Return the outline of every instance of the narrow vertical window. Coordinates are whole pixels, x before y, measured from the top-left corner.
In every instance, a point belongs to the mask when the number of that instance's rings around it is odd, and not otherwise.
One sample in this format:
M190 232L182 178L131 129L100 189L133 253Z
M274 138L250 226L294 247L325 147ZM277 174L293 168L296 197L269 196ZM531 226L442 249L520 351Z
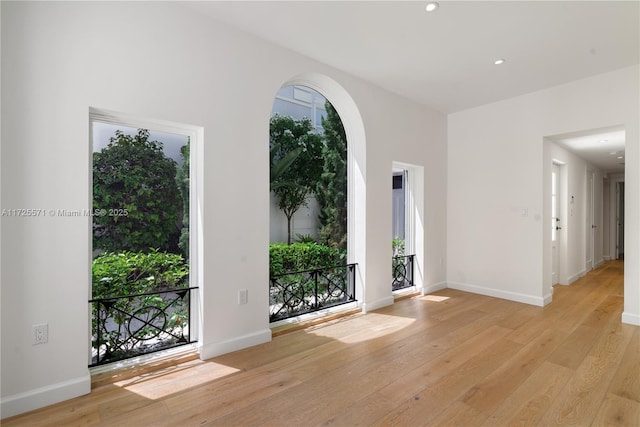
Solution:
M393 252L392 265L392 290L395 291L402 289L411 287L415 285L413 276L414 266L414 255L411 251L412 246L409 240L409 233L407 232L408 224L407 218L409 197L408 190L408 170L398 166L394 166L392 173L392 248Z

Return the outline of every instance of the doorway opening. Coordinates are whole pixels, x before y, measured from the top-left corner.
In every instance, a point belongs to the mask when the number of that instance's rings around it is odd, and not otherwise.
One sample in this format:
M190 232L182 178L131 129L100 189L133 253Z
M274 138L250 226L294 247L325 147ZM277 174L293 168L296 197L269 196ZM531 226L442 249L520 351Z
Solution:
M549 212L549 216L545 215L544 230L550 230L550 235L545 234L543 269L544 273L543 289L545 301L549 301L553 284L569 285L588 272L617 257L616 248L619 238L618 212L616 208L618 202L616 193L619 188L615 182L624 181L625 135L624 126L617 125L601 128L574 132L544 137L544 198L545 212ZM551 183L555 174L558 179ZM562 228L557 231L555 223Z

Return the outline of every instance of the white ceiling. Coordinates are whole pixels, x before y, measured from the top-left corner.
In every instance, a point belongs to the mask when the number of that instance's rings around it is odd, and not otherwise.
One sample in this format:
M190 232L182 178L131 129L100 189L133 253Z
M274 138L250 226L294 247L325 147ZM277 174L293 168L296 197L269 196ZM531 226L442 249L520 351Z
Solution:
M586 160L598 167L604 172L611 173L619 173L624 171L625 155L625 131L623 127L613 127L609 128L599 129L549 137L552 141L565 148L576 153Z
M337 68L398 94L447 114L640 63L640 1L464 1L442 0L437 12L425 13L426 1L207 1L185 4L200 13ZM503 65L493 65L497 58L507 59Z

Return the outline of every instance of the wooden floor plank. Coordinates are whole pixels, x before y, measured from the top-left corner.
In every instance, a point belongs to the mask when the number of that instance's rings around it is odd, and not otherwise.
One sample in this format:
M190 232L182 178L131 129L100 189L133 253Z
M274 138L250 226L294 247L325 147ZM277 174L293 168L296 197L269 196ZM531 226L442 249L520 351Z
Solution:
M543 364L547 357L555 351L566 337L566 332L558 330L545 330L536 338L526 345L516 354L502 365L485 379L481 381L469 390L462 400L467 404L489 415L494 412L503 401L537 369Z
M437 417L433 420L429 422L429 426L448 427L464 427L472 425L481 425L486 420L487 415L459 401L455 401L448 407Z
M367 394L366 397L350 403L348 410L333 414L320 422L317 426L345 427L370 426L374 424L380 419L393 410L396 406L395 402L377 393Z
M497 410L491 415L483 426L487 427L508 426L537 426L573 374L574 370L545 361L526 381L504 400Z
M382 393L386 395L390 398L395 397L402 396L407 398L425 389L428 385L433 383L457 369L476 354L493 345L508 333L507 329L498 326L494 326L466 341L433 358L427 359L419 366L414 366L410 375L401 377L391 382L382 389Z
M489 345L484 349L471 357L465 362L455 367L431 384L427 384L425 389L411 396L402 393L402 389L396 392L394 397L398 401L397 406L380 420L380 425L403 425L428 424L454 401L460 398L470 389L482 379L500 367L504 360L510 358L522 348L520 344L504 339L500 339ZM390 388L386 388L380 391L387 394Z
M640 403L617 396L613 394L608 394L601 406L592 424L594 426L610 426L633 427L640 426Z
M640 328L636 327L629 327L634 329L634 334L612 381L610 391L614 395L640 403Z
M580 325L549 357L547 361L576 370L583 361L594 344L593 339L597 337L601 330L595 327Z
M578 368L563 391L542 420L542 425L589 425L596 415L599 407L603 401L614 375L624 356L624 352L633 335L633 328L628 328L618 322L610 323L610 328L602 334L583 362Z
M568 286L554 286L553 303L543 308L448 289L399 300L393 305L370 313L338 318L275 337L271 342L204 361L182 355L172 363L165 360L127 370L96 376L91 394L4 420L1 426L149 426L158 427L271 425L278 426L413 426L432 425L493 426L535 425L640 426L640 327L620 324L623 307L623 262L612 261Z

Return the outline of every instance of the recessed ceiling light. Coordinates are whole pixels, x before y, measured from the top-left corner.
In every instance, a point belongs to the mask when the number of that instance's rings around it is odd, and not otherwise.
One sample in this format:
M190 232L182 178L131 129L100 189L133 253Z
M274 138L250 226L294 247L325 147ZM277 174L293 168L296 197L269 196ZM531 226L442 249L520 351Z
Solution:
M430 2L426 4L425 10L428 12L432 12L436 11L439 7L439 3L437 2Z
M494 61L495 66L496 65L500 65L505 63L505 59L498 59Z
M621 156L618 156L617 159L622 159L625 157Z
M605 139L598 141L601 143L605 143L609 141Z

